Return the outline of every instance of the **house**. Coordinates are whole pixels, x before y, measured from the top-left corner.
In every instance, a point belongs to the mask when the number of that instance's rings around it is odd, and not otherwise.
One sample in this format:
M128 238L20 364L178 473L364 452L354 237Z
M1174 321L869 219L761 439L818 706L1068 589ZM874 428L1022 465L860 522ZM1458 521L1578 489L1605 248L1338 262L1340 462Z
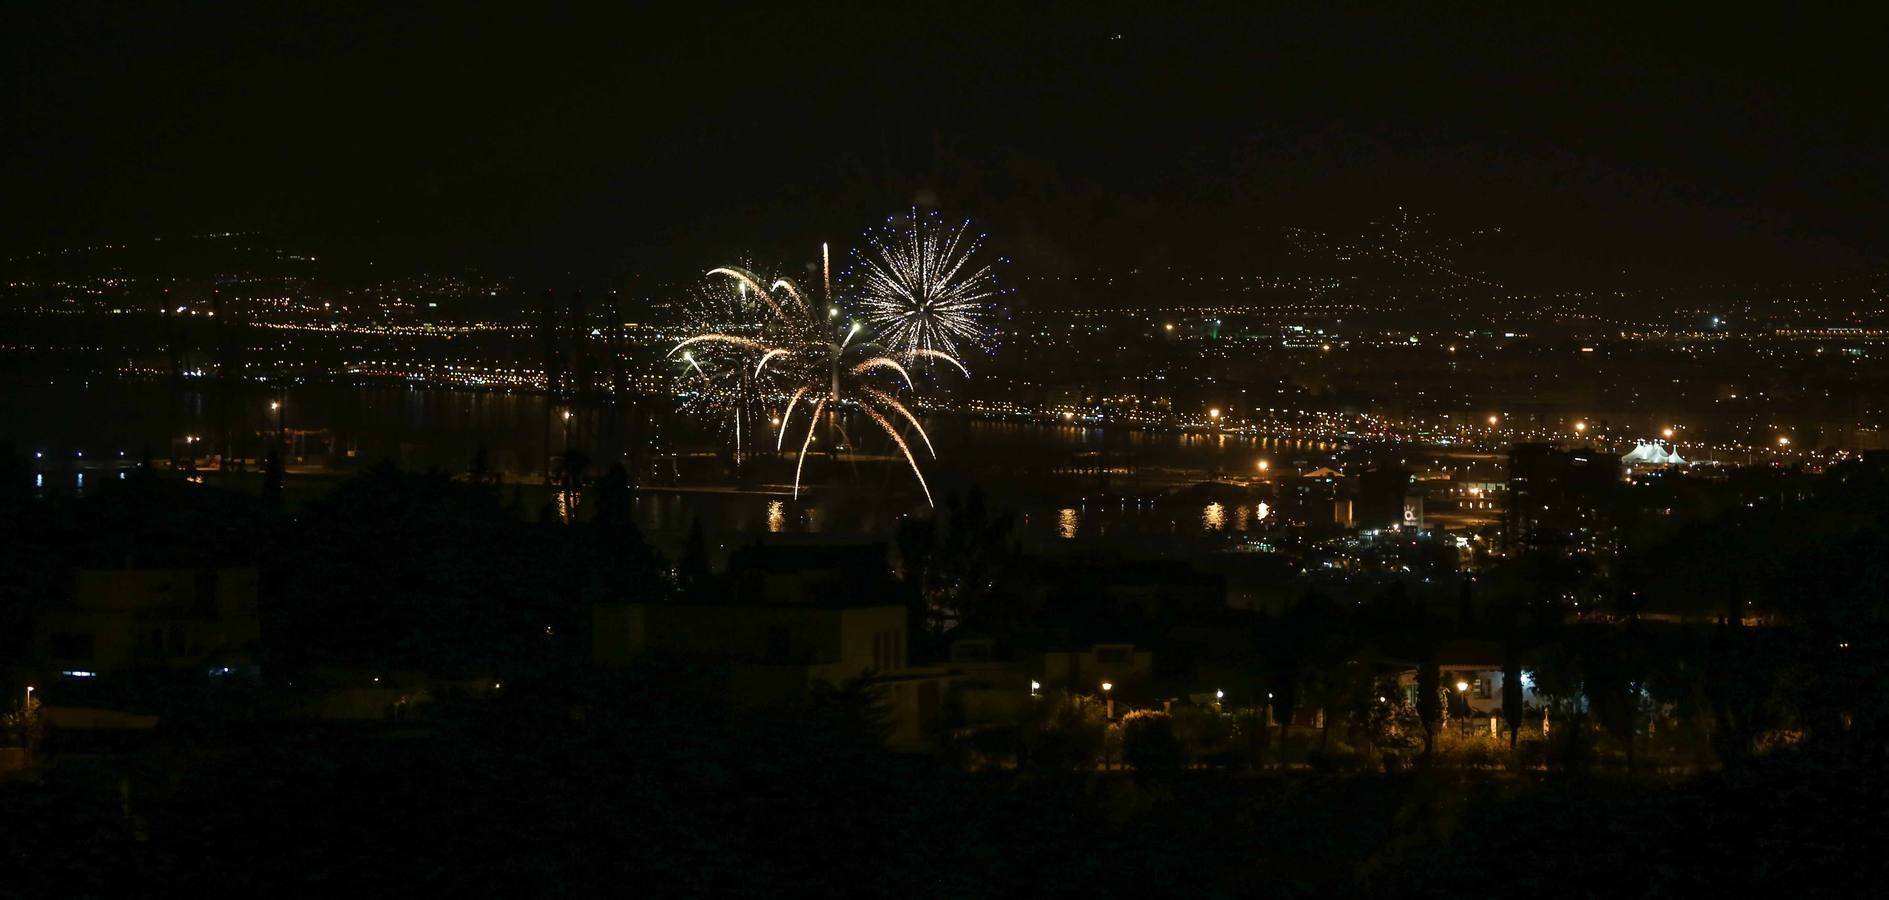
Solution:
M258 572L252 568L162 569L83 570L76 573L67 601L36 616L33 635L35 657L50 674L84 678L115 675L137 668L198 669L252 666L261 631L257 605Z
M1452 697L1450 712L1452 716L1489 717L1502 715L1504 676L1501 645L1495 642L1462 640L1446 642L1438 650L1440 684ZM1533 675L1525 669L1522 673L1524 707L1539 707L1543 703L1533 690ZM1414 695L1417 673L1412 666L1400 676L1400 680Z
M228 567L209 569L126 569L77 571L64 601L36 615L31 637L39 693L47 721L68 729L143 729L156 725L156 718L141 711L153 680L212 679L254 671L261 627L257 608L258 574L255 568Z
M734 553L728 573L708 598L686 602L639 602L597 605L593 610L593 662L605 668L623 667L650 656L682 657L717 663L726 674L725 689L731 704L752 708L783 707L802 702L817 684L838 686L863 676L881 696L890 729L888 743L894 747L919 748L935 740L946 670L913 665L909 660L908 608L895 600L883 544L863 547L803 547L790 554L773 547L747 547Z
M85 570L77 572L66 603L37 615L34 628L35 655L55 672L85 672L97 675L116 674L137 667L189 668L252 665L261 630L257 608L258 572L255 568L159 569Z
M952 640L946 664L951 674L951 696L965 724L974 726L1015 722L1028 711L1030 694L1041 691L1099 694L1105 682L1118 697L1145 697L1156 676L1154 651L1120 631L1076 634L1060 629L1023 630L1003 636L964 634Z

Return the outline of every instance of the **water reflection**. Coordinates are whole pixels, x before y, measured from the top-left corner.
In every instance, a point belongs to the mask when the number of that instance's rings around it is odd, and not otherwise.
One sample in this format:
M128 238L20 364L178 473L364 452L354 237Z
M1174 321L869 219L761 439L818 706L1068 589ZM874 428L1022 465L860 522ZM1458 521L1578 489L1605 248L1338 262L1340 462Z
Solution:
M1261 522L1268 518L1271 514L1271 509L1268 503L1261 501L1257 506L1256 511L1255 522Z
M1058 536L1064 539L1076 539L1079 529L1080 519L1078 511L1073 508L1062 508L1058 514Z
M1226 510L1219 502L1211 502L1205 507L1202 514L1202 522L1205 530L1216 531L1224 530L1226 523Z
M767 504L767 528L770 533L782 533L785 528L785 509L783 501L773 500Z

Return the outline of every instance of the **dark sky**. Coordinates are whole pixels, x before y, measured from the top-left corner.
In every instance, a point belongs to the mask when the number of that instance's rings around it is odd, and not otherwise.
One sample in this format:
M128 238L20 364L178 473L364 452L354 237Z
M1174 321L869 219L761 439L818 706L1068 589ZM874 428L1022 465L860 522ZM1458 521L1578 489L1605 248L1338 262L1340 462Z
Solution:
M1247 12L1173 17L1158 4L1061 6L1018 15L1020 4L907 10L687 5L597 18L455 4L280 5L242 11L161 4L9 4L0 19L5 56L5 126L0 132L0 239L8 248L247 228L380 256L523 271L681 271L740 255L796 260L918 200L979 218L1023 271L1088 271L1126 264L1237 272L1280 225L1346 228L1401 206L1433 212L1446 227L1505 227L1491 270L1510 283L1545 286L1659 279L1813 277L1869 271L1885 258L1885 84L1876 60L1885 34L1873 21L1744 16L1730 6L1663 18L1497 14Z

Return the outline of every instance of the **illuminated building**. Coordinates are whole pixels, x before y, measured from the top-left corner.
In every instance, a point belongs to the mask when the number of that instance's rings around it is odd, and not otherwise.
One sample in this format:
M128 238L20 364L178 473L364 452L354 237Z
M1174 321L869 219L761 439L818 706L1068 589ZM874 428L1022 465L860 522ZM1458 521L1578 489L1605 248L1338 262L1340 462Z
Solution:
M1607 558L1613 550L1613 506L1621 481L1621 460L1609 453L1587 450L1562 451L1545 444L1523 444L1512 448L1509 455L1508 496L1505 519L1505 537L1509 553L1541 551Z

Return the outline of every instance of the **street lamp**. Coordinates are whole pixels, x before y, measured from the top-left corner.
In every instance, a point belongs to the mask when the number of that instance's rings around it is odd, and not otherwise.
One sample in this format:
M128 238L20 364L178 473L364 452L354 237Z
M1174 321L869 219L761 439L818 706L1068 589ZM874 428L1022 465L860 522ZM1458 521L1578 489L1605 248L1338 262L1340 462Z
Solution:
M1574 430L1578 433L1584 433L1587 428L1587 423L1584 421L1576 421L1573 426Z
M1032 696L1036 696L1041 689L1041 683L1035 680L1030 681L1030 691Z
M1789 437L1784 435L1780 435L1777 440L1778 445L1781 447L1787 447L1790 445L1791 441Z
M1257 462L1257 469L1261 474L1268 472L1270 468L1270 464L1269 460L1262 459Z
M1112 721L1114 717L1113 712L1113 704L1112 695L1113 683L1106 681L1102 681L1100 686L1105 696L1105 719Z
M1674 428L1669 426L1663 429L1662 434L1664 438L1671 440L1675 434Z
M1491 414L1487 420L1490 427L1493 428L1499 424L1499 415Z

